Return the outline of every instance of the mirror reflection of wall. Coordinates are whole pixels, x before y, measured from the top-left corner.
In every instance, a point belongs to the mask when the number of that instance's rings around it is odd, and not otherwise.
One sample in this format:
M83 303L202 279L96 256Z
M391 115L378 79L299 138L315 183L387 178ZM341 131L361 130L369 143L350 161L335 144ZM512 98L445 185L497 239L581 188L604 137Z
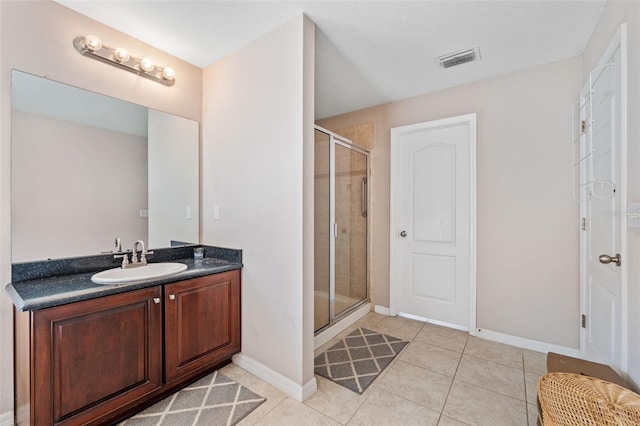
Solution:
M130 249L136 240L144 240L151 248L168 247L174 241L197 243L199 239L198 157L199 129L197 122L157 111L13 70L12 85L12 262L90 255L112 250L115 237L121 237L123 249Z

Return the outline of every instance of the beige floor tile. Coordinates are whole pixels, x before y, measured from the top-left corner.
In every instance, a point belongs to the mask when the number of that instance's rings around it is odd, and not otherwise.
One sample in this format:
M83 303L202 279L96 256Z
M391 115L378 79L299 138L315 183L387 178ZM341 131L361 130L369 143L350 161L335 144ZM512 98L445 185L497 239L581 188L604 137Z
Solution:
M328 416L342 424L344 424L349 420L364 401L365 397L355 393L322 377L316 376L318 387L317 392L304 402L305 404L313 408L324 415Z
M468 424L443 415L440 419L438 425L439 426L468 426Z
M255 426L298 426L302 425L309 426L337 426L341 425L328 417L320 413L306 405L289 397L279 404L258 422Z
M528 412L528 416L529 426L537 426L538 414L539 416L538 408L536 404L528 404L527 406Z
M470 355L480 358L523 370L523 350L520 348L475 337L469 337L464 353Z
M524 360L524 366L525 372L540 375L546 374L547 370L546 360L547 356L547 353L538 352L525 349L523 350Z
M378 388L420 404L432 410L440 412L442 410L453 379L413 365L399 360L378 383Z
M376 324L376 331L406 340L411 341L416 336L423 326L423 322L413 320L397 316L393 317L386 317L384 318Z
M526 393L527 396L526 401L530 404L537 404L537 385L538 381L541 376L537 374L525 373L525 377Z
M524 401L526 401L524 377L522 370L463 354L461 361L455 376L456 380L462 381L479 387Z
M220 369L220 373L233 380L236 381L241 377L248 373L245 370L238 366L232 363L231 363Z
M244 420L249 424L254 425L279 404L287 397L284 393L264 381L249 373L248 373L235 380L235 381L261 396L267 400L247 416Z
M379 314L374 312L370 312L354 324L358 327L362 327L371 329L377 331L375 327L382 320L388 316Z
M469 336L468 333L458 330L431 324L425 324L421 331L416 335L415 340L458 352L462 352Z
M454 376L461 357L461 353L447 349L414 340L405 348L400 356L400 360L435 372L450 377Z
M527 412L525 402L483 389L479 387L456 380L455 379L448 397L442 414L471 425L484 426L522 426L527 424Z
M436 426L440 414L420 405L400 397L379 389L373 389L366 400L347 424L349 426L396 426L400 425L405 426Z

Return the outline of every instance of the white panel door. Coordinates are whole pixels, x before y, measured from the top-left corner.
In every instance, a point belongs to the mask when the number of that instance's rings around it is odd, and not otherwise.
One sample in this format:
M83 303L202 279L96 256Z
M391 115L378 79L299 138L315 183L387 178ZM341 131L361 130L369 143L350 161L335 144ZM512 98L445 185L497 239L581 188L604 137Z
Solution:
M588 191L582 207L585 220L582 254L584 271L584 339L585 356L589 359L611 365L620 372L621 366L622 288L621 263L616 262L623 250L621 238L623 223L621 161L622 110L621 95L621 51L619 47L607 60L608 64L591 72L591 89L586 112L583 138L591 138L590 150L592 173L585 166L583 175Z
M471 222L472 218L471 189L470 145L472 126L469 121L443 120L393 129L397 155L396 161L398 182L394 185L397 217L396 224L397 256L398 309L399 313L467 329L469 324L470 311L471 261Z

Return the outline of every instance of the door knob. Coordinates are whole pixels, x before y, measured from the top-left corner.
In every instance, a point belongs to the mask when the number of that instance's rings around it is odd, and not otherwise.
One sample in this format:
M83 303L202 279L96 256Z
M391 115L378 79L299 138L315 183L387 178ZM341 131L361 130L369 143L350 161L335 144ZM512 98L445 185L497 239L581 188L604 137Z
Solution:
M160 302L160 298L156 298L158 297L154 298L153 299L154 304L159 304Z
M400 232L400 236L404 238L405 237L407 236L407 232L403 230L403 231Z
M173 300L171 301L175 300L176 296L173 294L169 294L169 300Z
M616 254L614 257L605 254L601 254L598 259L601 263L606 264L612 263L612 262L616 264L616 266L620 266L621 264L621 258L620 254Z

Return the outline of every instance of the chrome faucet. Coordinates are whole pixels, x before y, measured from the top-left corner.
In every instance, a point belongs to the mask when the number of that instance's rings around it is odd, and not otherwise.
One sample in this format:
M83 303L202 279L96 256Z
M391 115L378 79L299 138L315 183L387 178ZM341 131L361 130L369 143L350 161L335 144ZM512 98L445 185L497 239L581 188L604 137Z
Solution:
M142 240L139 240L134 243L133 250L129 267L136 266L143 266L147 265L146 255L154 253L146 251L144 243ZM138 262L138 256L137 249L139 245L141 248L141 252L140 259Z
M114 258L122 258L122 262L121 266L123 269L130 268L147 265L147 261L146 256L153 253L153 251L146 251L144 243L142 240L137 240L134 244L131 256L131 261L129 261L128 254L126 252L120 255L115 255ZM138 246L142 247L141 248L140 258L138 261Z

